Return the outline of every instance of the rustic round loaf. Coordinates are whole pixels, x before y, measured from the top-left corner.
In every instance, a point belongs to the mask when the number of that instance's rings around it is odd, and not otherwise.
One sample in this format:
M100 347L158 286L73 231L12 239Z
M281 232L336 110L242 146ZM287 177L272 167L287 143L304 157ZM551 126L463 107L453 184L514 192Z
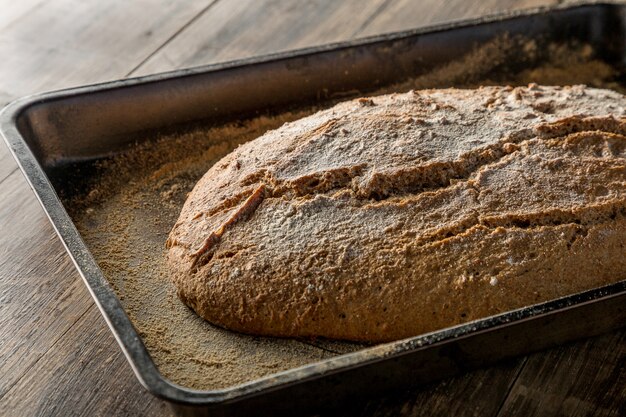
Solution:
M321 337L372 342L387 341L411 336L626 279L626 97L616 92L583 87L529 87L485 87L474 90L449 89L416 91L348 101L276 129L240 147L213 166L192 190L168 239L168 263L180 298L210 323L241 332L282 337Z

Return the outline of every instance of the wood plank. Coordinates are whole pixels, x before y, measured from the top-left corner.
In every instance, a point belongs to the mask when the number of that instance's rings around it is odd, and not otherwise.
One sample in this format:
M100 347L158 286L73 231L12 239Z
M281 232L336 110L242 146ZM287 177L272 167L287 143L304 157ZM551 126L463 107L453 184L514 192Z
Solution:
M163 0L142 0L130 2L123 0L97 1L59 0L52 2L45 2L20 18L5 30L0 32L0 54L4 62L0 66L0 89L12 98L40 91L121 78L213 2L208 0L185 2Z
M140 67L133 75L141 75L246 57L376 34L411 28L453 20L474 17L509 9L520 9L555 3L559 0L492 0L481 2L458 0L447 2L428 0L417 5L411 0L389 2L376 0L339 2L328 1L323 7L319 5L295 6L288 2L246 0L240 2L234 7L228 2L220 2ZM264 36L265 33L272 33L272 37Z
M385 0L350 0L344 1L324 0L313 2L295 2L272 0L242 0L237 2L227 1L220 1L138 69L133 75L141 75L263 54L348 39L381 7Z
M492 367L478 370L420 388L406 390L396 394L381 398L371 398L365 401L348 405L340 410L342 415L351 415L379 417L409 417L452 416L463 417L478 416L485 417L494 416L507 395L515 377L522 370L524 363L524 358L508 361Z
M26 2L21 9L12 8L12 15L2 13L1 25L12 19L10 30L0 31L0 53L3 57L3 64L0 68L0 100L4 103L18 96L44 89L51 89L121 77L206 7L211 1L184 3L165 1L143 1L130 4L124 1L104 2L58 1L44 4L26 14ZM65 335L93 302L38 203L3 143L0 148L0 226L3 232L0 237L0 298L0 390L0 398Z
M169 1L115 2L83 2L59 1L47 4L24 15L6 31L0 32L0 53L4 57L0 72L0 99L4 102L41 89L52 89L122 77L208 5L211 1L197 2L190 4ZM3 143L0 148L0 226L3 232L0 237L1 256L0 261L0 375L0 398L13 386L64 336L75 335L72 340L82 340L84 334L74 334L72 326L85 312L93 302L38 203L26 183ZM135 398L142 398L151 399L144 391ZM134 376L130 373L126 379L136 384ZM120 353L115 343L109 343L112 349ZM129 372L129 366L120 358L123 367ZM47 384L55 386L52 378ZM81 384L76 378L73 384ZM12 415L14 407L9 405Z
M164 403L149 395L139 384L70 260L41 208L19 172L14 172L0 186L0 220L3 232L0 236L0 376L0 415L61 415L65 416L120 415L170 415Z
M0 415L9 416L48 415L69 416L166 416L172 414L165 403L149 395L136 379L96 307L92 305L72 329L57 341L53 349L49 350L7 394L0 401Z
M0 3L0 9L3 11L0 14L0 31L6 31L11 30L11 26L19 25L20 20L35 8L39 6L44 0L22 0L18 1L6 0L2 0Z
M11 173L16 169L17 169L17 165L9 151L1 136L0 137L0 183ZM13 99L9 94L4 92L0 89L0 110Z
M626 416L626 329L573 344L562 346L543 353L531 355L500 411L499 416L519 415L526 416L551 416L556 415L579 416Z
M0 184L0 217L3 231L0 235L0 376L0 397L71 327L93 302L44 213L20 172L15 172Z
M384 8L364 27L354 35L365 36L404 30L456 20L479 17L508 10L517 10L560 3L559 0L489 0L481 1L451 0L444 2L437 0L424 0L420 2L420 7L416 7L415 1L410 0L399 0L386 3Z
M5 1L0 2L0 56L4 57L0 68L0 108L19 97L38 92L122 78L155 50L200 13L212 4L214 0L183 2L163 0L144 0L132 2L117 0L103 2L95 0L84 1L58 0L54 2L28 1ZM13 171L17 166L4 146L0 146L0 182Z
M0 184L12 173L18 168L17 164L8 149L1 137L0 140Z

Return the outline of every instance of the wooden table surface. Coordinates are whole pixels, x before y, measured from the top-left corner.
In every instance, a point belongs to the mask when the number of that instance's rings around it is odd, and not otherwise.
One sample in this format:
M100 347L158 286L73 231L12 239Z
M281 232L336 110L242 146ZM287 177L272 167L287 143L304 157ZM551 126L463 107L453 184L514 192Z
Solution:
M0 1L0 105L21 96L37 92L175 69L421 26L456 19L559 2L555 0L414 0L327 0L305 1L273 0L110 0ZM133 415L168 416L171 412L165 404L150 395L140 386L36 199L4 144L0 143L0 416L56 415L63 416L118 416ZM373 416L507 416L511 415L530 416L626 416L626 331L624 330L510 361L418 389L409 390L386 397L365 399L344 411L346 415Z

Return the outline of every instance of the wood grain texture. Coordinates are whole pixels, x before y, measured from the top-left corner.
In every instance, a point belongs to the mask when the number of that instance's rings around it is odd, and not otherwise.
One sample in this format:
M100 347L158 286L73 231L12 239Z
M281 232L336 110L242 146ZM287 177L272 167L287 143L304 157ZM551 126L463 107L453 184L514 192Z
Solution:
M383 5L385 0L357 0L337 1L333 0L299 1L294 2L281 0L243 0L239 1L220 1L171 42L162 48L132 75L140 75L246 57L348 39L365 24Z
M126 76L129 71L184 26L200 12L211 4L213 0L187 2L168 0L139 0L130 2L123 0L96 1L59 0L51 2L43 2L26 13L19 14L4 31L0 25L0 54L2 61L0 68L0 91L13 98L36 92L114 79ZM14 4L4 0L2 4Z
M6 145L0 137L0 183L2 182L12 173L18 168L17 164L10 153Z
M186 2L171 0L142 0L130 2L122 0L97 1L59 0L52 2L29 0L16 2L5 0L0 2L0 54L2 61L0 68L0 107L19 97L37 92L111 80L124 77L170 38L211 5L213 0ZM0 146L0 182L17 167L5 147Z
M13 220L3 225L3 232L0 236L0 327L3 333L12 336L0 339L0 391L0 397L35 363L71 328L93 302L55 234L47 218L31 192L24 192L26 183L21 173L16 171L0 184L0 193L4 198L4 204L0 205L0 218Z
M10 174L17 169L17 164L14 160L2 138L0 136L0 183ZM10 102L13 98L7 93L5 93L0 90L0 109ZM1 28L0 31L1 34Z
M0 207L0 217L3 231L0 235L0 330L0 416L55 415L74 415L94 416L103 415L169 415L169 410L164 403L149 395L137 381L82 281L21 173L16 171L0 184L0 193L3 197Z
M400 0L396 1L389 1L381 11L355 35L364 36L409 29L421 26L432 25L455 20L473 18L510 10L517 10L560 3L559 0L489 0L481 1L449 0L445 2L437 0L421 0L418 8L412 0Z
M37 370L36 364L52 364L65 376L64 363L54 359L54 355L63 355L67 352L56 347L58 342L85 344L85 331L77 331L84 320L97 318L98 338L90 346L106 346L108 352L117 354L116 365L125 371L124 382L140 395L130 395L126 404L117 398L123 391L111 396L107 395L120 387L116 377L100 382L101 374L95 374L90 385L80 385L78 373L67 373L72 382L61 386L67 398L72 398L78 385L96 393L101 387L103 394L82 396L99 407L105 405L97 400L103 395L127 406L123 409L139 415L151 403L160 411L164 406L144 391L134 377L98 312L92 308L93 302L46 217L3 142L0 147L0 303L0 415L58 414L105 415L106 407L93 414L85 404L68 401L42 403L37 397L24 402L26 391L43 399L48 395L45 390L57 386L60 377L53 372ZM212 2L145 1L129 3L123 1L99 2L58 1L31 8L24 2L17 6L0 5L3 11L0 20L0 53L4 57L0 68L0 100L4 104L16 97L34 92L122 77ZM31 382L23 392L17 382L35 379L43 389L33 391ZM94 359L102 359L103 352Z
M546 352L531 355L512 388L498 416L520 415L527 416L626 416L626 329L573 344L559 347Z
M481 369L420 388L408 390L382 398L373 398L363 402L351 404L335 412L337 414L355 416L390 417L421 417L442 416L471 417L494 416L505 399L516 377L523 368L525 360L515 359L500 364L487 369Z
M451 1L366 0L293 2L285 0L225 0L189 2L161 0L87 2L60 0L53 2L0 0L0 53L4 58L0 70L0 101L5 102L27 93L122 77L129 73L143 74L237 58L480 15L503 10L550 4L559 0ZM0 415L119 416L133 415L168 416L169 408L141 388L55 234L3 143L0 147ZM380 416L421 416L594 415L601 416L626 415L626 331L622 331L522 358L425 387L382 398L369 398L338 411L340 415Z
M235 2L223 1L219 2L175 39L156 53L132 75L140 75L200 65L343 40L466 18L513 9L521 9L557 3L559 0L491 0L483 2L456 0L445 2L430 0L418 2L410 0L391 1L387 0L352 0L340 2L329 0L310 2L288 2L280 0L247 0Z
M81 337L66 335L59 339L45 359L37 362L28 373L11 390L16 395L6 395L0 402L0 415L7 416L53 415L68 416L167 416L172 414L166 404L147 394L135 378L123 355L116 345L110 332L93 303L72 329L72 333Z
M0 108L4 107L7 104L11 101L13 97L9 94L0 90Z
M41 4L44 0L23 0L19 1L6 1L2 2L2 13L0 13L0 31L6 31L11 30L10 26L13 24L19 24L19 20Z

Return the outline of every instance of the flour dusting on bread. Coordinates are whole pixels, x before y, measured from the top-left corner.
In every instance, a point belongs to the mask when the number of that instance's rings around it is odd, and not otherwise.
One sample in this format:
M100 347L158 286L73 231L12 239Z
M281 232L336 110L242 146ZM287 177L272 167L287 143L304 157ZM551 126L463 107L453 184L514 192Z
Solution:
M352 100L287 124L239 147L212 167L193 189L168 240L168 262L180 297L201 316L215 324L245 333L290 337L321 337L376 342L411 336L591 288L626 278L626 97L616 92L579 86L547 87L533 84L526 87L485 87L471 90L455 89L425 90Z

